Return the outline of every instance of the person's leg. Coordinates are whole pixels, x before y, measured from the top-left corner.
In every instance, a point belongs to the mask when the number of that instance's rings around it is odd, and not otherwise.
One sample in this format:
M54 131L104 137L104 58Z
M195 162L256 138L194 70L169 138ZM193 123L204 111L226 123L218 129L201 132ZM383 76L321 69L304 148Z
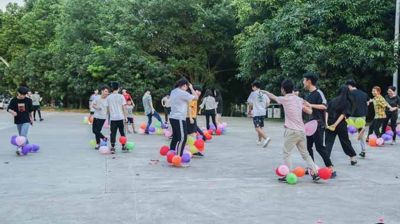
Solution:
M36 106L33 106L33 116L35 122L36 120L36 113L37 109Z
M308 167L312 169L314 175L318 173L318 171L317 167L309 153L306 146L306 136L304 132L301 132L297 131L296 133L298 137L298 142L297 140L296 146L303 159L306 161Z
M163 124L163 122L160 116L156 110L153 114L154 117L162 124Z
M387 116L384 120L383 118L382 124L382 128L381 126L382 133L385 133L386 132L386 128L388 125L390 118L390 116Z
M16 125L17 127L19 137L20 135L21 137L21 132L22 124L18 124Z
M393 142L397 141L396 140L396 131L397 123L398 113L393 112L390 120L390 125L394 134L393 135Z
M333 166L327 151L323 143L324 137L324 131L322 126L320 125L319 125L316 132L313 136L314 136L314 140L317 152L319 153L322 158L324 162L326 167L331 167Z
M379 137L381 137L382 133L381 129L382 127L383 121L384 123L385 118L379 118L381 119L376 119L376 124L375 122L374 130L375 134Z
M375 122L376 124L376 119L373 119L369 127L367 139L368 139L371 134L373 134L374 130Z
M184 151L185 145L186 147L187 135L188 135L187 130L187 125L186 121L184 121L180 120L179 122L180 122L181 141L182 140L181 142L180 149L178 147L178 151L179 149L180 151L176 154L182 157Z
M284 136L283 154L283 158L285 165L289 167L289 170L292 170L292 165L291 156L292 150L296 144L296 137L294 131L289 129L285 129Z
M25 137L26 139L26 144L29 144L28 134L30 123L25 123L21 125L21 133L20 135Z
M99 133L98 127L99 125L99 120L96 118L93 119L92 130L93 134L95 134L96 143L97 145L100 144L100 138L98 133Z
M336 137L336 132L331 131L327 129L325 132L325 146L327 154L330 158L332 150Z
M116 135L118 127L117 122L115 121L111 121L110 128L111 133L110 136L111 145L114 149L116 140Z
M37 111L38 111L39 119L42 120L43 120L42 117L41 113L41 109L40 106L38 106Z
M206 118L206 127L208 131L210 128L210 124L209 126L211 114L210 115L209 111L206 110L205 114Z
M168 120L168 112L166 107L164 107L164 108L165 117L164 115L165 118L166 123Z
M309 154L314 161L313 153L313 151L314 137L312 136L308 136L306 137L307 143L307 149L309 153Z
M121 120L117 122L117 126L119 130L120 136L125 136L123 137L127 136L125 134L124 124L124 120ZM125 145L126 144L122 144L123 149Z
M212 121L216 129L218 128L218 126L216 120L216 114L214 113L210 116L212 117Z
M355 157L356 155L356 153L353 147L352 146L351 141L350 141L346 125L343 123L337 127L337 133L342 147L345 154L351 158Z
M177 152L178 143L181 141L181 137L180 128L179 120L174 119L170 118L170 123L172 130L172 139L170 145L170 150Z
M152 122L152 114L150 113L151 114L147 114L148 121L147 126L145 130L145 134L146 132L148 134L150 126L151 126Z

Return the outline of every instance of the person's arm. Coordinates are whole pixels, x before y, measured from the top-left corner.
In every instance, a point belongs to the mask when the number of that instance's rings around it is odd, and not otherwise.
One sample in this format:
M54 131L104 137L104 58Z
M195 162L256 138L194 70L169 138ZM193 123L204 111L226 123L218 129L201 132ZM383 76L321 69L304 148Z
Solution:
M194 122L194 120L192 114L192 108L190 104L190 101L188 104L188 112L190 124L193 124Z
M17 115L17 111L16 113L17 107L16 103L17 105L15 98L13 98L10 102L8 106L7 111L8 112L14 117L18 116Z
M265 90L260 90L260 92L268 96L268 98L277 102L277 96Z
M198 98L198 97L194 89L193 90L193 86L190 82L189 85L189 89L191 90L191 94L194 98L192 99L197 100Z
M162 98L161 103L163 107L166 107L165 102L165 98L166 97Z
M29 100L27 104L28 104L28 109L30 121L30 124L33 125L33 117L32 113L33 111L33 107L32 100Z
M312 115L313 110L309 104L308 105L304 103L304 100L303 102L303 109L302 107L303 112L310 115L311 113Z

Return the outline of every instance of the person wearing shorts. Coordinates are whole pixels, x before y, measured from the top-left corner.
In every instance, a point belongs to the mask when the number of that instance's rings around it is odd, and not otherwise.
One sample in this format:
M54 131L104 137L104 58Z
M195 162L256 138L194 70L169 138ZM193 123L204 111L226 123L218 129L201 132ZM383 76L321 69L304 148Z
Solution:
M262 144L263 148L267 147L272 138L268 137L263 129L264 125L264 121L266 114L266 109L270 102L270 100L267 95L261 92L260 89L261 84L257 81L252 82L252 92L249 96L247 100L248 106L248 116L253 118L253 122L258 138L257 146L258 145Z

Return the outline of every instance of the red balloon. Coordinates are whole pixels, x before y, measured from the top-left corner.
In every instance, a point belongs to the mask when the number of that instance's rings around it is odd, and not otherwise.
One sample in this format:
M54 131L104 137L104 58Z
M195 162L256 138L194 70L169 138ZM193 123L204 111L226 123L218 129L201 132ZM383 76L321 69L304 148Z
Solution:
M279 167L275 169L277 170L275 171L277 175L278 176L282 177L285 175L282 175L279 171Z
M169 151L169 147L164 145L164 147L163 145L160 149L160 153L162 156L166 156Z
M392 130L390 126L386 126L385 131L385 132L390 131Z
M332 170L326 167L324 168L320 168L318 171L318 173L319 177L325 180L330 179L332 174Z
M211 140L212 139L212 135L207 133L205 133L205 136L207 140Z
M219 136L222 134L222 131L219 129L216 130L216 135Z
M119 139L119 142L124 145L125 144L127 143L127 138L125 136L121 136Z
M172 160L175 155L176 155L175 151L169 151L167 154L167 161L168 163L172 163Z
M213 130L211 129L209 129L208 132L208 134L212 135L213 134Z
M204 148L204 140L200 139L198 139L194 142L194 146L198 149L200 149Z

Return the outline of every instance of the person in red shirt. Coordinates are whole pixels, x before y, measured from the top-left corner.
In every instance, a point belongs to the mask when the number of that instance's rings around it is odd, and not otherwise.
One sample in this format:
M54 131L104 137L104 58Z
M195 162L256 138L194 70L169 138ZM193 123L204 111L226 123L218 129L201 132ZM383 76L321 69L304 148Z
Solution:
M126 89L123 89L122 91L122 95L123 95L126 101L131 100L133 102L132 96L128 93Z

